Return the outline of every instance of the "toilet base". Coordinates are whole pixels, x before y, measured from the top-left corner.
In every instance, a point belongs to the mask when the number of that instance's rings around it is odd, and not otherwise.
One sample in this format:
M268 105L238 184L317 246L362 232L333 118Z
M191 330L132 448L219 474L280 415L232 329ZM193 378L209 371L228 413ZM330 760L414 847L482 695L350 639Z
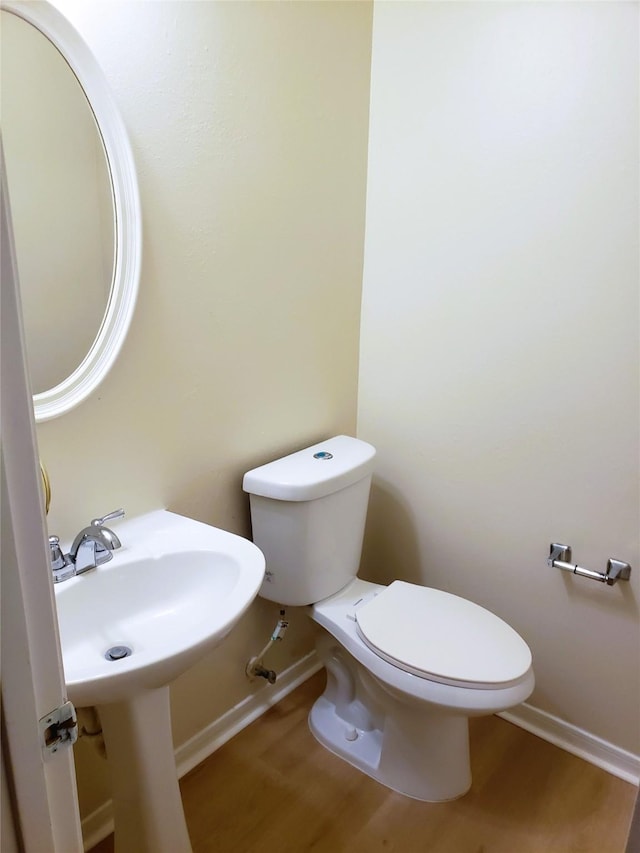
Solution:
M380 693L376 698L370 695L373 685L368 678L366 686L346 664L346 655L339 652L325 662L328 677L326 690L313 705L309 715L309 727L315 738L327 749L388 788L411 798L427 802L442 802L460 797L470 789L471 781L467 717L427 711L414 705L399 702L387 694ZM369 694L363 703L364 693Z

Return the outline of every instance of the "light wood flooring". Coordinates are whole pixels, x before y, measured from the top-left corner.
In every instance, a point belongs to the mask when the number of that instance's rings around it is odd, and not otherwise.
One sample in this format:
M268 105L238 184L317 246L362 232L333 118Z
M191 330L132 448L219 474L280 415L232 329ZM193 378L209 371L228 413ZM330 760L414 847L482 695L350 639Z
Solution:
M324 672L320 672L221 748L181 780L181 789L194 853L440 853L624 853L637 788L495 716L471 720L472 789L461 799L441 805L416 802L390 791L322 748L309 733L306 717L311 704L324 687ZM93 849L92 853L112 853L113 835Z

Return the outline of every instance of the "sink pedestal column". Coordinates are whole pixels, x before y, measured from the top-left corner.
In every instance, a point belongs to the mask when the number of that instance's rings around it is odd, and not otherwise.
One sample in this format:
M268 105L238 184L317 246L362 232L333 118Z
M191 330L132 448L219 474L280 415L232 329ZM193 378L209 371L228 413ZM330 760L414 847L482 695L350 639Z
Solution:
M180 794L172 740L169 697L169 686L143 692L129 701L105 705L98 708L102 724L111 779L115 829L115 853L192 853Z

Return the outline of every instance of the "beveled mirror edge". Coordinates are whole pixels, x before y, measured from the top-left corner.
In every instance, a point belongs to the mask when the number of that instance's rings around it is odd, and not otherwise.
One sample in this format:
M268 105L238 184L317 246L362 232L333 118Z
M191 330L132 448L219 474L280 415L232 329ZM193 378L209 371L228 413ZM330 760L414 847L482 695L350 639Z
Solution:
M91 51L66 18L45 0L1 0L0 8L16 15L37 28L60 52L73 71L85 93L103 140L112 180L114 199L116 243L112 290L105 316L93 345L79 366L62 382L53 388L34 395L35 422L43 422L68 412L89 396L106 376L121 349L132 319L138 290L141 264L142 234L141 210L135 165L126 129L102 71Z

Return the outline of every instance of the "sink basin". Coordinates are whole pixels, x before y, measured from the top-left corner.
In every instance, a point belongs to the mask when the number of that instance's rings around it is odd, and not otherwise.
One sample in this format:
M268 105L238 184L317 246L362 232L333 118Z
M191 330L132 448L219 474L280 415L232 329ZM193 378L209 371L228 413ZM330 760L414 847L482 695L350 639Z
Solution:
M255 598L264 576L265 560L260 550L251 542L233 534L161 509L114 525L122 544L110 562L54 586L68 698L78 706L98 705L126 701L143 691L165 686L224 638ZM132 653L117 660L106 660L105 653L114 647L126 647Z
M169 683L222 640L252 603L264 578L265 561L260 549L244 538L164 510L160 510L113 525L123 546L114 552L113 560L54 586L65 676L68 697L76 706L97 706L104 737L112 785L112 802L115 830L115 848L118 853L192 853L179 789L171 731ZM104 657L110 649L116 660Z

